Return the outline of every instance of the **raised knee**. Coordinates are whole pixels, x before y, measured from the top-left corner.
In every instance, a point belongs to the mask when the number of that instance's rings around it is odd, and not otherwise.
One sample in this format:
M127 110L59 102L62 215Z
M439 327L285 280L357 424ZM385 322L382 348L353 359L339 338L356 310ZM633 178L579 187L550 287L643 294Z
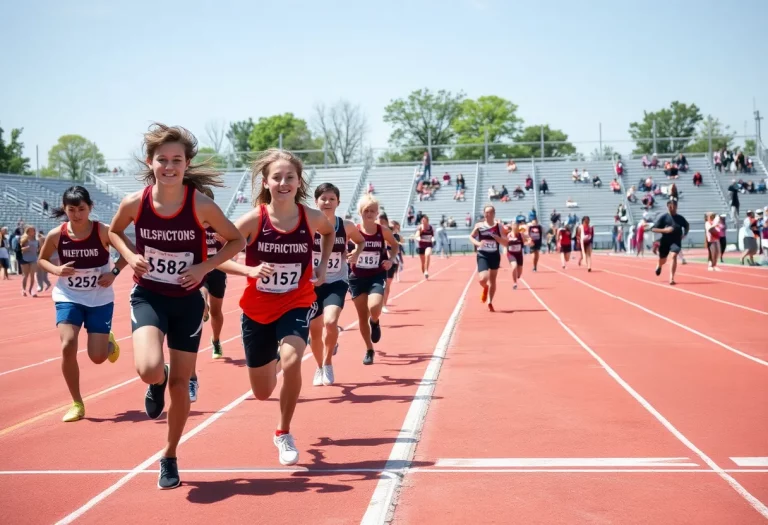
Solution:
M175 377L171 376L173 377L169 377L168 384L168 388L171 394L172 395L176 394L185 396L188 395L189 383L189 378Z
M164 373L162 368L149 367L137 366L136 370L138 375L144 383L149 384L158 384L163 381L164 377Z
M339 321L335 320L324 319L324 327L327 331L338 330L338 322Z

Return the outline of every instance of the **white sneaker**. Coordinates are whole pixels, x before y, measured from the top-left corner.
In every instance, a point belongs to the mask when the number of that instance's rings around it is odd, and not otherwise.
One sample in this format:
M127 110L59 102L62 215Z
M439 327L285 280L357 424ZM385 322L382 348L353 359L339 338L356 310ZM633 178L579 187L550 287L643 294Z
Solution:
M386 306L382 307L382 313L390 313L390 312Z
M274 436L273 441L279 452L279 462L283 465L287 466L296 464L299 458L299 454L294 442L293 436L289 433L278 436Z
M197 393L199 388L199 384L197 380L194 380L190 379L189 384L189 393L190 401L192 402L196 402L197 400Z
M333 365L324 365L322 368L322 384L326 386L331 386L334 382L334 376Z
M313 381L313 386L322 386L323 384L323 368L317 368L315 371Z

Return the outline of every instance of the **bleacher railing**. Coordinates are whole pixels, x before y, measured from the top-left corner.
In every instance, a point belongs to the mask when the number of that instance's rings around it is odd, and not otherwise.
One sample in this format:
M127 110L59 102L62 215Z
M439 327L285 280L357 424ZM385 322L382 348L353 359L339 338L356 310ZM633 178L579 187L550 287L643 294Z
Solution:
M480 183L480 164L478 161L476 164L474 184L473 194L472 217L472 225L475 221L478 213L478 203Z
M245 193L243 190L246 181L249 177L250 173L250 168L246 167L243 171L243 173L235 190L225 210L225 216L230 217L230 215L233 211L237 203L237 196L242 190L244 195Z
M372 164L372 159L366 159L365 163L362 167L361 171L354 189L351 195L347 210L347 214L354 217L362 185L367 177L367 173L370 168Z

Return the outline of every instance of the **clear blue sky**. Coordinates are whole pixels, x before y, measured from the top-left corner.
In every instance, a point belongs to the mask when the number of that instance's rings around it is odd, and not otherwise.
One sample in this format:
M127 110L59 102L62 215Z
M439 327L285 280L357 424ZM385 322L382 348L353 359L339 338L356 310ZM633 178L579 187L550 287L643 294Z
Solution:
M262 1L142 0L104 2L100 0L3 2L0 12L3 51L0 55L0 124L4 128L23 127L26 152L35 168L35 145L39 145L41 166L47 162L47 152L61 134L77 133L95 141L107 159L127 158L138 151L142 133L153 120L187 126L203 141L205 122L217 119L230 121L291 111L309 121L314 103L346 98L361 105L369 120L368 144L385 147L390 129L381 119L387 102L422 87L465 92L470 98L493 93L515 102L526 125L547 124L564 130L574 142L597 141L600 121L604 140L626 140L629 121L641 119L643 110L658 110L674 100L695 103L740 134L754 132L753 97L764 114L768 114L768 35L768 1L648 0L642 2L553 0L537 3L506 0L406 1ZM597 144L576 144L580 151L588 154ZM630 151L631 144L619 144L620 151Z

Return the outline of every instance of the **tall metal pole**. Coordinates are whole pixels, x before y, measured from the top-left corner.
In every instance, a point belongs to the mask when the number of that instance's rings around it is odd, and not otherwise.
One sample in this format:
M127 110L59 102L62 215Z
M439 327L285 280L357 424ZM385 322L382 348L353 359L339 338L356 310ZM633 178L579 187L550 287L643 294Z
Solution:
M489 153L489 133L487 128L486 127L484 135L485 150L485 154L484 156L486 165L488 163Z
M36 145L36 157L37 173L37 177L40 177L39 155L39 145Z
M431 128L428 128L428 140L427 147L430 160L430 163L432 160L432 137Z
M657 147L657 131L656 120L653 121L653 126L652 130L653 134L653 154L655 154L658 152Z
M280 133L279 138L279 150L282 150L283 148L283 135L284 134Z

